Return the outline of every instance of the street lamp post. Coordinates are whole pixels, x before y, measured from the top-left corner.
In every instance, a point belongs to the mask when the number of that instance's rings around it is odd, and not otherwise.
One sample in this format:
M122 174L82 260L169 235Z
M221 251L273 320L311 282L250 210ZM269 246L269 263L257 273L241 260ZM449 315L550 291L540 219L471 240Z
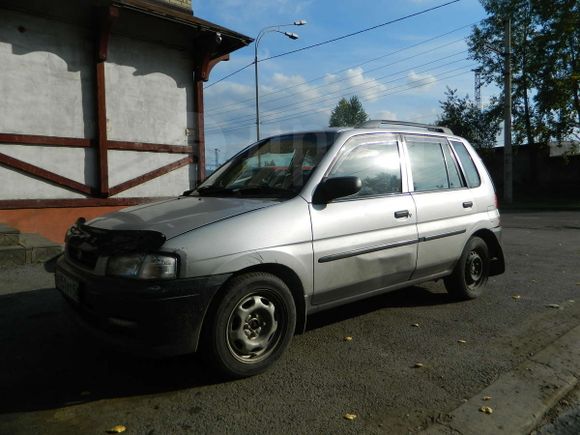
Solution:
M292 26L302 26L308 23L304 20L297 20L292 23L265 27L258 34L255 40L254 46L255 52L254 61L255 83L255 97L256 119L256 137L258 141L260 138L260 125L259 102L259 92L258 69L258 49L259 43L265 34L271 32L279 33L293 40L300 38L298 34L291 32L285 32L280 30L281 27Z

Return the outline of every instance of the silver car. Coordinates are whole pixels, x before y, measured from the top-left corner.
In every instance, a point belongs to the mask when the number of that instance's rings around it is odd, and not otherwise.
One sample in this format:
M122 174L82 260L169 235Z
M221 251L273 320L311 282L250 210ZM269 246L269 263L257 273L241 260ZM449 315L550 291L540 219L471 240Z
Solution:
M469 144L446 128L388 121L370 121L356 128L327 130L275 136L256 142L229 160L194 190L169 200L128 208L87 222L81 218L67 233L65 254L57 261L56 284L83 325L95 334L130 351L167 355L199 351L217 371L233 378L259 374L280 357L295 334L304 331L309 314L391 290L442 278L449 293L458 299L473 299L481 294L489 276L504 273L500 220L493 184L481 160Z

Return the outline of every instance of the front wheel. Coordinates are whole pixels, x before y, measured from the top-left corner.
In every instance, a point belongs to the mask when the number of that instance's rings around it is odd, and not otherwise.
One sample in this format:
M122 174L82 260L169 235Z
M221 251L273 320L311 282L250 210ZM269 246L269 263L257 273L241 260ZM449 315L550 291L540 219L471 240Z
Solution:
M451 275L445 278L445 286L450 295L463 300L470 299L474 299L480 296L487 281L489 276L489 253L488 248L484 240L475 236L469 239L456 266Z
M233 378L247 377L263 372L278 359L288 346L294 333L296 322L296 310L294 300L290 291L285 283L277 277L269 273L255 272L234 277L226 286L221 299L213 312L206 329L204 356L212 366L225 376Z

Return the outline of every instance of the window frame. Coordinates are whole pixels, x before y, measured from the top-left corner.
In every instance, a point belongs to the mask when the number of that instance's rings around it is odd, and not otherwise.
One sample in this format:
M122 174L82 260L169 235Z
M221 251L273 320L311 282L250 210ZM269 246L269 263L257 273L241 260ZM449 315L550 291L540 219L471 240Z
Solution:
M432 135L416 133L401 133L401 140L404 146L405 162L408 169L408 183L409 191L415 194L441 192L447 192L460 190L469 188L466 176L460 161L451 144L449 139L445 136ZM419 190L414 190L413 170L410 157L407 138L419 138L426 139L427 142L438 142L440 146L447 146L454 160L454 163L459 171L459 175L461 180L462 186L458 187L450 187L443 189ZM449 177L449 171L447 157L443 149L440 149L445 165L445 169L447 180L450 186Z
M480 171L480 170L477 166L476 162L471 154L471 152L464 141L457 139L449 139L450 147L460 168L463 177L467 188L471 189L480 187L483 183L482 177ZM460 158L454 147L452 142L456 142L464 147L474 167L478 177L479 181L478 185L470 186L470 185L466 170L465 169L463 163Z
M403 195L409 193L409 186L407 182L407 166L401 141L400 134L392 133L376 132L378 133L369 133L354 135L348 138L336 154L326 170L321 181L331 178L330 174L334 169L342 160L346 154L351 152L357 147L367 144L373 144L379 142L394 142L396 147L399 158L399 163L401 186L401 192L385 193L373 195L369 195L360 197L350 197L338 198L330 202L337 202L356 201ZM354 145L352 143L356 141L358 143Z

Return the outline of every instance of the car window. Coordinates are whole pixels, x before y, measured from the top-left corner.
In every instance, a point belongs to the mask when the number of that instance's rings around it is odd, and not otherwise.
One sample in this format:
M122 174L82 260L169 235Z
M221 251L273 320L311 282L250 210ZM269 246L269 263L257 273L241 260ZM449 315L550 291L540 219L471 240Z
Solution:
M454 155L450 148L448 144L442 145L445 158L450 188L456 188L465 187L461 177L459 167Z
M263 140L253 145L227 162L197 188L196 192L201 195L214 196L235 195L258 196L281 196L288 197L299 192L311 175L313 170L334 142L337 133L331 132L322 132L276 136Z
M329 177L358 176L362 182L361 191L347 198L374 196L379 195L398 193L402 191L400 160L397 143L394 138L382 140L376 139L368 140L353 138L347 143L343 149L341 158L329 173Z
M460 161L463 171L468 183L468 186L473 188L479 186L481 183L481 179L476 167L469 153L464 144L458 141L451 141L452 146L456 153Z
M450 189L450 183L445 159L443 149L443 145L447 145L444 139L408 136L405 138L410 159L413 182L414 191L428 191L446 189Z

